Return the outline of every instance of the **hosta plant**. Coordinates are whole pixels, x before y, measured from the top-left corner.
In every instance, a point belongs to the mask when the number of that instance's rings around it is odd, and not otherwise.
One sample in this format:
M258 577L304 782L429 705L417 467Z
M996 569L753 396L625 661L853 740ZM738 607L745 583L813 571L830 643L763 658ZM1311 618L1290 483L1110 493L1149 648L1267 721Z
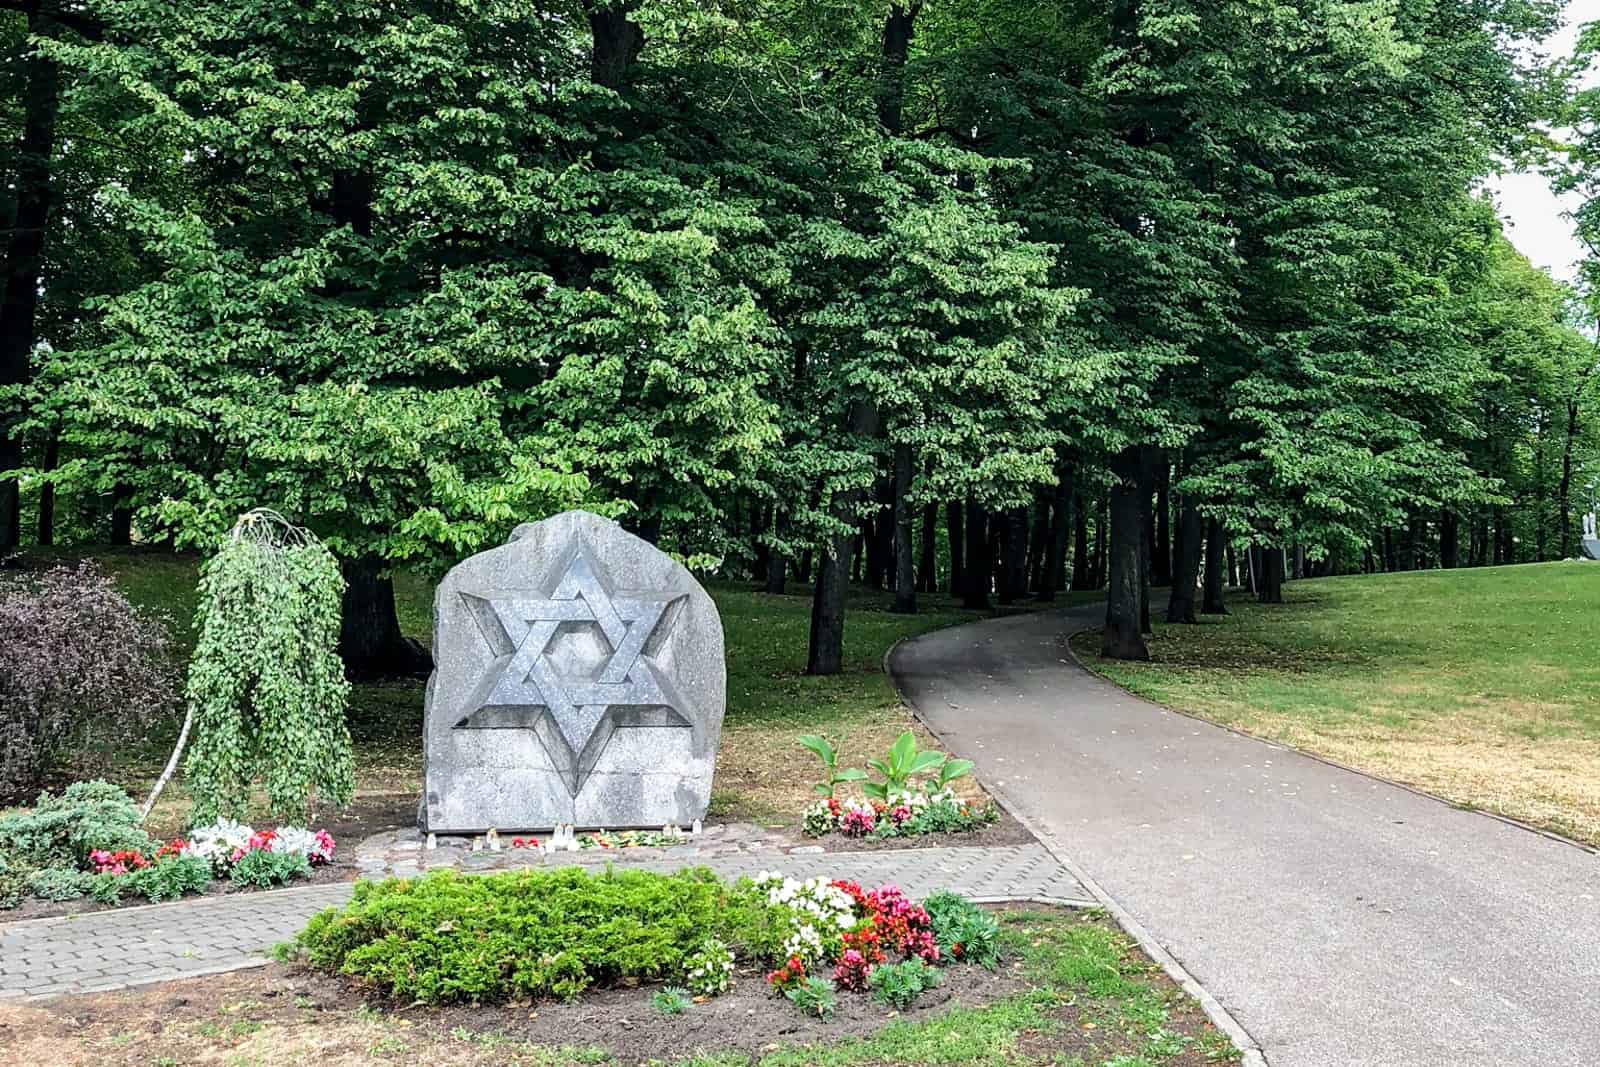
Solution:
M856 768L839 768L838 763L838 752L828 740L820 735L803 735L796 739L798 744L815 754L823 764L825 779L813 785L813 792L826 799L834 798L837 787L842 784L864 780L867 774Z
M868 767L881 776L882 781L866 781L862 790L874 800L885 801L891 793L908 791L911 780L915 777L939 772L947 760L946 754L932 750L918 750L913 731L907 730L900 735L883 758L868 760Z

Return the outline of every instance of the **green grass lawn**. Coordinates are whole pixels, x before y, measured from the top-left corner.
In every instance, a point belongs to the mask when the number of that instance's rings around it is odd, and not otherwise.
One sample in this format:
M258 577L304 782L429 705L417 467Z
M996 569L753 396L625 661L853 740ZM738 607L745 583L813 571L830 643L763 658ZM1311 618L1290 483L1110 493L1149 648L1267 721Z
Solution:
M1283 606L1231 601L1232 616L1191 627L1157 625L1150 664L1101 661L1096 638L1081 637L1075 647L1085 662L1113 680L1155 701L1429 790L1455 802L1515 817L1600 845L1600 564L1565 563L1345 577L1286 583Z
M17 1062L130 1067L152 1064L209 1063L283 1067L313 1061L331 1067L389 1063L427 1063L443 1067L487 1067L493 1065L627 1064L637 1061L588 1044L602 1041L614 1050L628 1048L628 1027L676 1027L683 1031L681 1067L843 1067L860 1064L963 1065L1050 1064L1062 1067L1201 1067L1238 1062L1238 1054L1189 999L1117 929L1099 915L1038 910L1001 912L1002 972L1014 978L1013 991L982 1005L954 1001L910 1019L885 1015L877 1033L843 1040L810 1038L796 1012L793 1029L761 1032L756 1056L708 1048L698 1053L697 1015L714 1009L695 1005L681 1018L665 1020L650 1008L650 986L632 991L633 1003L598 1010L559 1047L536 1043L525 1036L543 1005L474 1008L470 1025L459 1025L463 1015L414 1005L369 1006L354 996L333 991L333 980L308 980L279 966L42 1005L0 1004L0 1031L18 1035ZM736 992L762 980L758 975L744 975ZM771 1012L786 1020L792 1009L778 1003Z
M728 704L712 802L714 816L774 823L794 821L811 798L812 759L793 743L798 733L823 732L837 739L843 761L856 766L885 749L899 732L914 727L925 745L933 744L898 700L881 667L884 652L899 639L979 616L959 610L948 596L922 596L922 613L908 617L888 612L889 593L853 589L846 620L844 670L836 676L817 678L804 675L810 608L808 589L795 583L793 595L774 596L752 591L752 584L721 582L708 586L722 616L727 650ZM350 722L357 749L358 797L418 792L420 788L423 687L418 680L356 686L351 698ZM134 604L167 615L184 654L192 647L197 559L143 550L101 551L93 557L115 577ZM119 754L111 776L139 792L160 772L176 733L175 722L153 732L145 746ZM403 573L396 577L397 609L404 632L426 643L431 639L433 582L419 575ZM156 814L157 825L180 824L186 803L180 775Z

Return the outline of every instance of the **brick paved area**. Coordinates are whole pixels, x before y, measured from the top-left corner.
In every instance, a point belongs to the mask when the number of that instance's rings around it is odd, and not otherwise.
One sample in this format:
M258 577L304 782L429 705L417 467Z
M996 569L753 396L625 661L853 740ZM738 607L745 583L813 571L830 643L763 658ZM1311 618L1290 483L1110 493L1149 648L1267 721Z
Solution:
M263 963L265 950L295 934L315 911L344 902L351 889L347 883L275 891L212 896L163 905L120 909L54 918L0 923L0 998L33 998L106 990L243 968ZM936 848L867 852L656 857L627 863L630 867L665 871L688 865L705 865L730 878L775 869L799 878L821 875L853 879L868 884L897 883L915 897L946 887L982 901L1025 900L1087 906L1095 902L1041 845L978 848ZM590 853L556 853L543 862L580 862L592 866L605 860Z

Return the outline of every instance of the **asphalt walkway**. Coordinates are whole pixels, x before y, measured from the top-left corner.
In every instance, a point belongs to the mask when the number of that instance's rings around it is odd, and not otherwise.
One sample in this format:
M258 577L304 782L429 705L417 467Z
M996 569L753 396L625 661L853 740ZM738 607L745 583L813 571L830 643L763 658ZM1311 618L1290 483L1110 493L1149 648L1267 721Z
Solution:
M1096 608L1003 618L929 634L897 647L889 665L902 692L951 750L976 760L979 777L1056 850L1199 981L1249 1033L1273 1067L1590 1067L1600 1062L1600 859L1589 852L1160 708L1086 673L1071 660L1062 640L1067 630L1095 621Z

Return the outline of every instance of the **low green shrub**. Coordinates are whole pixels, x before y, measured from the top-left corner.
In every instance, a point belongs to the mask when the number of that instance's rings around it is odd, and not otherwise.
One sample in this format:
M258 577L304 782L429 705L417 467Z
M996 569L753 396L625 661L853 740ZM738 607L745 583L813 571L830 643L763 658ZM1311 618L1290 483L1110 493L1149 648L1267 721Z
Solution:
M927 898L923 905L929 916L933 932L943 959L976 963L992 971L997 967L1000 959L998 923L993 916L959 894L943 890Z
M297 878L310 878L312 870L307 856L298 852L272 852L265 849L256 849L248 852L232 866L229 876L234 883L262 888L285 884Z
M652 1006L662 1015L683 1015L694 1004L690 992L681 986L667 986L654 993L651 999Z
M104 904L116 904L126 897L142 897L152 903L178 899L187 894L203 893L212 881L210 865L204 858L174 855L160 858L149 866L121 874L105 873L89 876L88 892L92 899Z
M31 870L7 858L4 852L0 850L0 910L16 908L29 893L29 880L32 874Z
M77 899L88 893L94 882L96 876L92 873L63 868L48 868L34 871L28 876L27 889L32 896L46 901L63 902Z
M816 976L810 976L789 987L784 994L802 1013L824 1019L831 1018L836 1007L836 996L835 985L831 980Z
M31 810L0 817L0 854L14 865L36 869L61 868L79 869L87 864L90 851L149 851L155 844L141 826L139 809L123 790L102 780L73 783L61 795L41 794Z
M898 963L877 965L868 975L868 983L874 999L890 1007L902 1010L908 1007L923 993L935 987L939 981L939 969L916 957Z
M743 900L704 868L669 874L609 870L598 874L569 868L476 875L434 870L416 881L359 882L348 905L316 915L294 944L312 965L364 979L396 997L430 1002L503 1000L519 996L572 998L596 983L633 979L679 978L710 936L739 944L732 931L751 925Z

